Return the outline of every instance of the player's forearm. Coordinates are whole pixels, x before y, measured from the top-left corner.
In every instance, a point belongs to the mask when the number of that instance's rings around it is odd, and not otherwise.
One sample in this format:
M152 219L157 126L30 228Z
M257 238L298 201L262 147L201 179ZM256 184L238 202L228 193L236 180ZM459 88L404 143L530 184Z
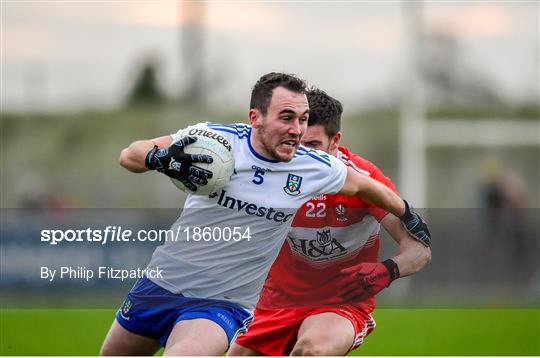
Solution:
M393 214L399 217L405 213L405 205L402 199L393 191L384 185L370 178L367 178L371 180L371 184L361 188L361 189L357 194L357 196L371 203L378 207L384 208Z
M407 240L407 248L402 248L400 244L400 252L394 257L392 259L398 266L401 278L407 276L414 274L419 271L430 261L431 257L431 253L430 248L426 247L419 242L415 240Z
M136 141L130 144L127 148L123 149L120 155L119 160L119 164L123 167L132 172L137 173L141 173L147 171L145 163L146 156L150 150L154 147L155 143L151 140L142 140L140 141Z
M429 247L427 247L419 241L411 237L404 228L402 222L396 217L392 215L388 215L383 219L382 224L385 229L395 241L399 243L399 250L396 256L392 257L392 259L398 266L401 277L412 275L422 269L431 259L431 252Z

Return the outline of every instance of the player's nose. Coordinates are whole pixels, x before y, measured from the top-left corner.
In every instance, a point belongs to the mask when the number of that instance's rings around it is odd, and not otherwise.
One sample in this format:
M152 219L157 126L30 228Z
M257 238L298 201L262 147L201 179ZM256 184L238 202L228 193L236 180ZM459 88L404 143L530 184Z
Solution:
M300 136L302 133L302 125L301 125L299 120L297 119L294 120L290 122L292 123L290 124L288 133L291 135L296 136Z

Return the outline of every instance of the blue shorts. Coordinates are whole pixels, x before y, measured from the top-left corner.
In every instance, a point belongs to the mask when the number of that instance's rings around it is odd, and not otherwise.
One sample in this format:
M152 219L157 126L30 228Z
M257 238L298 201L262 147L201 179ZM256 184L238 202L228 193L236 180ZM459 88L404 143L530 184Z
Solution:
M135 334L158 339L160 344L164 347L175 324L181 321L202 318L210 320L221 326L226 333L230 344L239 333L245 332L247 326L253 317L251 313L238 305L227 301L186 297L180 294L175 294L159 286L146 278L141 278L136 282L116 315L117 322L127 330Z

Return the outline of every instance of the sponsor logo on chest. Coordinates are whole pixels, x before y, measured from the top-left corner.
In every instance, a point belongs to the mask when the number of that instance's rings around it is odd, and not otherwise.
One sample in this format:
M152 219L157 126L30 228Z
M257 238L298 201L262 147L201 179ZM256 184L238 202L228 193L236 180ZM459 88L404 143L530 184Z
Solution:
M309 258L314 261L325 261L346 255L348 251L339 241L332 237L330 228L325 230L317 231L315 239L303 239L291 237L287 239L291 248L293 251Z

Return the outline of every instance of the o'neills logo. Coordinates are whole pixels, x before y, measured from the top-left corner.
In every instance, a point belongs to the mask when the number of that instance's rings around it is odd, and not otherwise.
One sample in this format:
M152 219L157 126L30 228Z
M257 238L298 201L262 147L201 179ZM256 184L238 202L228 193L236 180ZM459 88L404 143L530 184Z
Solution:
M204 129L200 129L194 128L194 129L189 130L188 135L194 135L201 136L213 139L217 141L230 151L232 150L232 149L229 143L223 136L218 133L211 131L206 130Z

